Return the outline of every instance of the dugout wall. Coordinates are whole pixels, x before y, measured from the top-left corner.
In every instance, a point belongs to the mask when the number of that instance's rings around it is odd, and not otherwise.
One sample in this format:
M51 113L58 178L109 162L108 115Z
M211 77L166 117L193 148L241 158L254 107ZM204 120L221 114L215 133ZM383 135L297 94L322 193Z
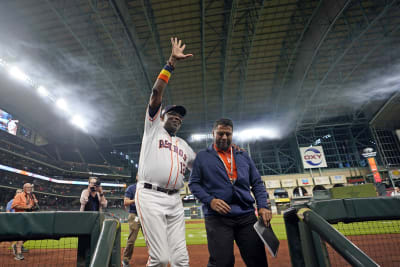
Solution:
M72 255L74 262L63 262L59 258L67 257L71 259L71 255L57 257L58 266L88 266L93 259L95 254L105 256L101 266L120 266L120 226L118 221L114 220L104 220L104 214L97 212L19 212L17 213L0 213L0 241L31 240L59 240L60 238L75 237L73 240L76 245L72 245ZM37 245L27 256L28 260L36 255L41 255L34 253L35 249L46 250L54 250L54 245ZM0 262L0 266L8 266L6 259ZM39 266L45 263L37 263L41 260L37 259L30 266L37 264ZM62 245L56 248L63 250ZM13 258L9 265L12 266ZM51 262L51 258L46 260ZM2 249L11 249L2 247Z

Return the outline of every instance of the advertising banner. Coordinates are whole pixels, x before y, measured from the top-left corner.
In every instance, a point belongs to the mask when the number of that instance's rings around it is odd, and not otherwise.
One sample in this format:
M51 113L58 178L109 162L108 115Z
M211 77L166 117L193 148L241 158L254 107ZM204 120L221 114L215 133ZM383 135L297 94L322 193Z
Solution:
M330 184L329 176L322 176L320 177L314 177L315 186L316 185L325 185Z
M322 146L314 146L312 147L301 147L299 148L304 168L305 169L318 168L322 168L327 167L327 165L325 157Z
M285 180L281 180L282 187L296 187L297 185L297 181L294 179L283 179Z
M269 180L265 181L266 185L267 188L281 188L280 180Z
M302 186L313 185L313 181L312 178L300 178L298 179L297 179L299 187L300 186Z

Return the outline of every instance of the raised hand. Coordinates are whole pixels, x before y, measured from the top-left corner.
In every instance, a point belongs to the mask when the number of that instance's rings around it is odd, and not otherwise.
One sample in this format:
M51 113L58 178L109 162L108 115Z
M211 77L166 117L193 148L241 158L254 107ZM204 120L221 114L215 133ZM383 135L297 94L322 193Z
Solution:
M179 60L188 58L193 56L193 54L185 54L183 53L186 46L184 43L182 46L182 41L175 37L176 38L171 37L172 50L170 59L175 60Z

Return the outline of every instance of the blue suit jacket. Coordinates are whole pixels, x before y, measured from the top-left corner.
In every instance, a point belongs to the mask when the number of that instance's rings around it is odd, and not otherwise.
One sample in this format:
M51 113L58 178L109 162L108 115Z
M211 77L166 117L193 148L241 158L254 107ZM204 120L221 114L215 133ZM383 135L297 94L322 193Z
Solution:
M268 194L254 163L246 152L234 150L234 157L237 169L237 180L233 185L230 181L224 165L217 152L214 149L212 144L205 150L203 150L198 153L194 162L189 182L189 187L194 196L200 200L203 204L203 211L205 216L216 215L221 215L210 208L210 203L212 199L216 198L224 200L231 207L231 211L225 216L234 217L254 212L254 205L255 201L250 192L254 194L258 208L268 208L267 200Z

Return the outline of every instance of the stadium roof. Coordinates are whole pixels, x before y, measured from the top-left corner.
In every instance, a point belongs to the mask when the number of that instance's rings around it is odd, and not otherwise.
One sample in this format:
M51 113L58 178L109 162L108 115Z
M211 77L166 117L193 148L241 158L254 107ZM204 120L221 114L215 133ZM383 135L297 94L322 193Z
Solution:
M214 120L221 117L230 117L240 127L254 125L276 127L283 136L297 129L305 129L327 125L356 124L369 122L382 106L398 92L398 74L400 14L399 1L373 1L339 0L335 1L257 0L187 0L169 1L147 0L68 0L3 0L0 5L1 57L20 67L35 80L69 103L69 108L78 111L88 119L90 135L108 137L130 136L135 139L142 134L145 110L154 80L170 54L170 37L177 36L187 44L186 52L193 53L194 57L184 62L179 62L165 96L165 104L184 104L189 111L182 130L183 135L209 131ZM0 94L0 106L31 123L31 127L49 137L66 138L76 133L64 118L41 98L2 74L3 85ZM394 113L386 110L392 118Z

